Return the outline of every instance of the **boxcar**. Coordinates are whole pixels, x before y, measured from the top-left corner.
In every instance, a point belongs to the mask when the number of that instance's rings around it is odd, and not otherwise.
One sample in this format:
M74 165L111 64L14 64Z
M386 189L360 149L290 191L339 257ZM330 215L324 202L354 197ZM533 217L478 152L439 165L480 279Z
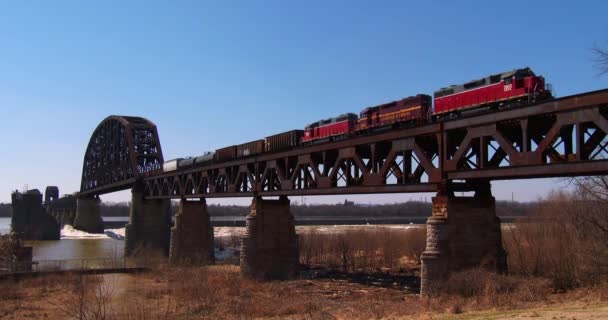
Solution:
M274 152L292 148L297 147L304 132L303 130L294 130L286 132L266 137L265 142L265 152Z
M236 146L232 145L234 146L231 146L219 149L216 150L214 160L217 161L226 161L231 160L236 158Z
M170 160L164 162L163 165L163 171L165 172L174 171L178 169L178 162L184 159L182 158L178 158Z
M356 130L359 131L389 126L406 123L411 123L415 124L426 120L431 106L432 99L429 95L420 94L411 97L372 107L368 107L361 111Z
M434 115L439 115L472 108L492 106L520 100L528 102L549 98L551 97L551 91L546 85L543 76L536 76L530 68L525 68L497 74L460 85L456 85L440 89L434 93Z
M265 140L257 140L253 141L242 144L236 146L236 150L237 158L250 156L262 153L264 149Z
M336 117L319 121L311 124L305 127L304 133L301 139L302 143L314 142L318 140L330 140L337 136L347 135L354 131L358 116L352 113L348 113Z

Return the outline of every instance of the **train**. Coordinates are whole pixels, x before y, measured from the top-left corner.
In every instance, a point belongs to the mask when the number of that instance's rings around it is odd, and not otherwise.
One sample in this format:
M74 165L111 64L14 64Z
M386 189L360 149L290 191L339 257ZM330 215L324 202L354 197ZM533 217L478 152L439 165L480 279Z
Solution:
M276 152L302 146L324 143L356 136L376 133L384 130L402 127L413 127L439 121L443 121L463 117L470 113L493 112L510 108L523 107L539 101L543 101L553 98L551 87L542 76L537 75L528 67L495 74L458 85L454 85L436 90L433 97L425 94L419 94L383 104L365 108L359 114L349 113L311 123L302 130L293 130L242 144L227 147L208 152L196 157L179 158L166 161L161 170L168 172L259 155L259 154Z

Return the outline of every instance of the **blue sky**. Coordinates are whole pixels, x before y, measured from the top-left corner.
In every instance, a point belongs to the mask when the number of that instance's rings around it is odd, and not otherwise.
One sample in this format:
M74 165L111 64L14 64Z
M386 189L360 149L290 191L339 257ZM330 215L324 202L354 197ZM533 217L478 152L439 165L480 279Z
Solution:
M199 1L106 1L18 1L0 3L0 202L10 201L10 191L26 185L43 189L47 185L58 185L62 194L79 189L83 155L91 133L101 120L111 114L144 116L157 124L165 158L192 155L303 126L316 120L419 93L431 93L437 88L528 65L554 85L558 97L608 87L608 76L599 77L590 50L595 44L608 46L607 1L588 1L557 4L553 1L512 1L499 3L484 1L418 1L414 4L403 1L370 2L366 1L242 1L207 2ZM511 199L533 200L562 185L552 180L496 182L493 190L498 199ZM392 202L421 198L421 194L348 197L361 202ZM338 201L344 197L306 198L306 202ZM103 198L115 201L129 199L124 191Z

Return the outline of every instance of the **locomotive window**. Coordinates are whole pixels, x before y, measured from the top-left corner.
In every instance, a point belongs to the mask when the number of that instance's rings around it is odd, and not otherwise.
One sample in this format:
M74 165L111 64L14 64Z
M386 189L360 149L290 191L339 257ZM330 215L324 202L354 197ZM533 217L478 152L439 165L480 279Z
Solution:
M467 89L469 89L481 86L485 84L486 83L486 79L484 78L485 79L475 80L477 81L472 81L468 83L464 84L464 88Z
M441 97L455 93L453 89L444 89L446 90L442 90L435 93L435 97Z
M500 74L496 75L490 76L490 83L492 83L492 84L500 82L501 78L501 75Z
M512 80L512 78L505 78L504 81L505 84L508 85L506 84L511 84Z

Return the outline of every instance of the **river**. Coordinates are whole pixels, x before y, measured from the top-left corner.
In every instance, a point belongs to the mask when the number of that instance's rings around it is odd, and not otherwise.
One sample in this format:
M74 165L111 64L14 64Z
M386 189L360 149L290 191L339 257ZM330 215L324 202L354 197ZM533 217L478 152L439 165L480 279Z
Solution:
M74 229L70 226L65 226L61 231L61 240L49 241L26 241L26 244L33 246L33 260L53 260L76 259L118 258L122 257L123 253L124 241L120 240L114 239L105 234L90 234L80 231ZM3 218L0 218L0 233L5 234L10 230L10 218ZM124 235L124 228L111 231L120 235Z
M69 226L65 226L61 231L61 240L45 241L26 241L26 244L33 246L33 260L37 261L52 260L79 259L90 259L121 258L123 255L124 245L124 241L120 240L124 235L125 228L110 229L106 229L106 234L91 234L77 230ZM323 233L333 233L346 231L355 228L375 228L381 225L304 225L296 227L296 232L300 234L308 231L313 231ZM226 237L233 235L241 235L244 231L244 227L223 226L214 228L215 238ZM10 229L10 218L1 217L0 220L0 233L8 233ZM399 228L422 227L422 225L400 224L394 224L392 225L382 225L382 227ZM107 221L125 221L129 218L123 217L103 217Z

